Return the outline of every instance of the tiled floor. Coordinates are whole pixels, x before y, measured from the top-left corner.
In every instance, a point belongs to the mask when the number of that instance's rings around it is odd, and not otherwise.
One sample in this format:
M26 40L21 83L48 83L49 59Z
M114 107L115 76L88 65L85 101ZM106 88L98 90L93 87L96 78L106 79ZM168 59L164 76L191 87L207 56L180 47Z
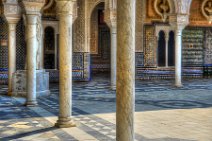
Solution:
M110 90L109 84L109 80L96 79L88 83L83 82L73 83L73 115L78 127L63 129L54 128L54 123L56 122L58 113L58 84L51 84L51 95L46 97L41 97L38 99L39 105L38 107L23 107L24 99L22 98L13 98L6 96L7 86L0 86L0 141L13 140L36 140L47 140L94 141L110 141L115 140L115 112L116 104L115 91ZM136 140L141 141L212 141L212 79L194 79L192 80L184 80L184 87L179 89L173 86L173 81L169 80L157 81L136 81L136 103L135 124Z

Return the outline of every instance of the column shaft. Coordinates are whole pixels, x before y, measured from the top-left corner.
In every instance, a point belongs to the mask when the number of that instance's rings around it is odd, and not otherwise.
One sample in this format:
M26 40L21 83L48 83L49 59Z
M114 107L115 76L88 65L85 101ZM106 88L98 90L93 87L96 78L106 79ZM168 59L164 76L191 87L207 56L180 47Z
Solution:
M36 96L36 51L38 47L37 33L36 28L37 19L37 15L26 15L27 25L26 34L27 54L27 98L26 105L28 106L32 106L37 105Z
M75 125L71 118L72 112L72 23L73 19L72 15L66 14L60 14L59 17L59 33L60 31L59 40L59 84L59 118L56 124L57 127L66 128L75 126Z
M182 85L182 81L181 79L182 75L181 77L182 73L181 75L182 69L182 29L176 29L175 38L175 84L177 87L181 87Z
M117 58L116 60L117 54L117 32L116 27L114 28L115 27L111 27L111 87L112 89L116 89L116 70Z
M134 141L134 125L135 97L135 8L136 10L135 4L136 0L117 0L117 46L117 101L116 122L117 132L116 130L117 137L117 141Z
M8 31L9 29L8 34L8 68L9 66L8 73L8 95L12 95L12 76L14 72L15 74L16 68L16 24L12 23L8 23Z

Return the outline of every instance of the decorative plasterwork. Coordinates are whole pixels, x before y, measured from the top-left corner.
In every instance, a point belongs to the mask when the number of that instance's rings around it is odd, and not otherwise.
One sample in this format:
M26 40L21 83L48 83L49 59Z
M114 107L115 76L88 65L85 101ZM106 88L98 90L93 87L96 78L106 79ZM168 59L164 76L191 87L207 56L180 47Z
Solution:
M201 9L203 16L210 22L208 23L212 23L212 0L204 0L202 4Z
M164 22L166 21L168 16L171 12L172 11L170 1L168 0L155 0L154 3L154 8L156 13L161 17Z

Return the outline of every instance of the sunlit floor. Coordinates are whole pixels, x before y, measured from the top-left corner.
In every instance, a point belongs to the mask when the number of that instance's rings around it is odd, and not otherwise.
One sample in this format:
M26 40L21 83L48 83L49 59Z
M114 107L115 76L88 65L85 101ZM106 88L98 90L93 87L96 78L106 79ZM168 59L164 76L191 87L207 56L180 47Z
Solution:
M109 84L109 80L105 80L98 78L88 83L83 82L73 83L73 117L77 124L77 127L65 129L59 129L54 127L58 113L58 84L51 84L51 96L37 98L40 106L31 108L22 106L25 100L22 98L13 98L6 96L7 86L0 86L0 140L6 141L7 140L49 140L92 141L96 140L103 141L110 141L115 140L115 110L116 106L115 99L115 91L110 90ZM184 88L175 88L173 80L137 81L136 84L136 96L135 131L136 140L141 141L212 141L212 79L195 79L191 80L184 80Z

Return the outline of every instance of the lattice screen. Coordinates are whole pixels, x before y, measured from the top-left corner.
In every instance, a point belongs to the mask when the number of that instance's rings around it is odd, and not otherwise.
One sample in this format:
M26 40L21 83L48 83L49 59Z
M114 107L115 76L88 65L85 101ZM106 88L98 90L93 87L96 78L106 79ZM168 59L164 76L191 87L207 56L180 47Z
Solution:
M6 71L8 67L8 55L7 40L7 33L8 33L7 31L8 27L7 29L7 24L2 15L0 15L0 71Z
M23 19L21 19L17 25L16 36L17 40L16 53L16 66L18 70L23 70L25 66L26 54L26 49L25 34L25 28L23 23Z
M8 67L8 28L7 23L4 19L3 16L0 16L0 71L7 71ZM25 36L24 32L25 33L24 29L23 20L20 20L18 24L17 25L16 36L17 40L16 47L16 66L18 70L23 69L24 69L25 63L26 53Z

